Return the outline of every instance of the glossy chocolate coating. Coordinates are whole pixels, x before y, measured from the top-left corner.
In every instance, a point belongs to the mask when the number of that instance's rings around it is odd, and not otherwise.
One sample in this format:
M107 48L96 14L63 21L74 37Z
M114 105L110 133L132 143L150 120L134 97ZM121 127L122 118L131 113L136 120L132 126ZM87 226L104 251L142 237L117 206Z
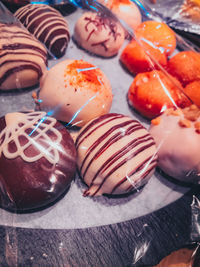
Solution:
M22 151L24 156L25 156L29 159L33 159L32 162L29 162L19 155L13 158L8 158L2 150L3 143L5 143L5 135L0 135L0 205L6 209L17 212L24 212L44 207L50 204L60 197L69 187L72 180L73 180L76 168L76 152L73 140L67 130L59 123L55 121L54 129L56 129L56 132L49 128L43 135L45 125L49 124L49 117L45 117L45 121L39 125L40 120L34 125L35 131L28 127L25 131L27 133L32 144ZM17 142L11 137L10 142L7 146L8 150L11 155L17 150L16 147ZM22 133L18 134L18 139L22 148L28 141ZM5 129L6 125L5 116L0 119L0 133ZM52 164L48 159L48 151L54 159L57 152L58 160ZM47 152L47 157L43 156L36 160L33 158L41 153L44 148L44 156ZM57 136L56 135L57 129L61 138L61 142L57 142ZM18 126L19 131L23 127L23 123L19 121ZM31 141L38 135L39 137L34 140L36 145ZM40 133L37 127L41 130ZM47 139L45 140L45 135Z
M15 15L21 22L29 31L31 33L39 40L46 45L47 49L55 56L59 58L64 55L67 48L70 37L67 23L60 13L55 9L47 5L37 4L30 4L20 8L20 9L15 12Z

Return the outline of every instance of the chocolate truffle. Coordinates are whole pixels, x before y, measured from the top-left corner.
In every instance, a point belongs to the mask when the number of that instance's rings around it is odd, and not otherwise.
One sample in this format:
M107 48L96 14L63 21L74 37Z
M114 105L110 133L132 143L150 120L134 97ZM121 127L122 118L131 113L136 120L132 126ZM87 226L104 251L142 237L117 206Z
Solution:
M77 150L77 163L80 175L83 180L89 187L84 193L84 196L96 196L104 194L124 194L132 191L140 187L146 183L153 173L157 162L157 157L155 143L153 139L145 128L137 121L123 115L110 113L99 117L91 121L81 129L75 143Z
M73 140L66 129L52 117L48 117L45 112L36 112L20 113L9 113L0 119L0 181L1 185L0 198L0 206L6 209L17 212L25 212L47 206L58 199L69 187L75 173L76 165L76 152Z
M112 102L112 92L109 80L108 80L103 72L97 67L89 63L82 60L66 60L59 63L49 70L45 76L41 80L41 89L39 93L40 110L50 111L55 118L62 121L79 126L82 126L92 119L109 112Z
M110 57L116 55L121 47L124 41L125 37L124 31L121 25L115 21L110 18L99 15L97 13L87 12L80 17L76 23L74 31L74 37L78 44L85 49L97 55L105 57Z
M38 84L40 78L46 70L47 58L47 54L46 50L40 42L39 42L26 30L14 25L2 24L0 22L0 90L5 90L18 89L29 87Z
M154 139L156 143L158 150L158 166L167 174L181 181L192 183L192 182L199 183L200 179L199 172L200 174L200 110L195 105L191 105L191 106L184 109L176 109L178 110L170 109L166 110L163 115L153 120L150 128L150 132Z
M39 40L44 43L47 48L52 55L59 58L65 54L70 38L68 27L68 25L66 21L60 13L55 9L47 5L39 4L29 4L17 10L14 14L29 31L31 33Z

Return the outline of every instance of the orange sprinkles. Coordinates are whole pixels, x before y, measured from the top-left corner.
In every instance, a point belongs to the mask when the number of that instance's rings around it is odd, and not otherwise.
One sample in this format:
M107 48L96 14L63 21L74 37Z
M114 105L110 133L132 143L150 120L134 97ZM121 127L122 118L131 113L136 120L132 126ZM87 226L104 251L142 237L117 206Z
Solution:
M64 77L69 76L70 76L70 80L69 84L72 85L74 84L82 86L81 85L86 82L87 82L91 83L95 85L102 85L102 82L100 78L102 77L100 70L93 65L89 63L85 62L81 60L75 60L74 62L68 65L65 71L64 76ZM96 87L92 89L96 89L93 91L98 91L98 89L100 88Z

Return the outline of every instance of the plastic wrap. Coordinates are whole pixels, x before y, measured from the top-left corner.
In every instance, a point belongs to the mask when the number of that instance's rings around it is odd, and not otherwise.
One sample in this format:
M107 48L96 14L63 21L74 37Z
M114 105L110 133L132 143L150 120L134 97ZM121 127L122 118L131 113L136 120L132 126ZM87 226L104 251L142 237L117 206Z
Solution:
M197 48L189 44L172 31L172 42L168 43L169 36L155 48L154 41L140 35L137 30L141 23L150 19L157 21L157 28L159 32L161 18L142 2L134 1L140 12L142 21L138 18L136 30L116 12L113 6L106 7L95 1L69 1L78 9L64 18L67 22L71 38L64 54L57 58L48 50L48 63L37 83L27 87L18 82L16 88L1 87L0 98L0 116L7 116L1 119L0 145L1 211L1 249L4 256L1 263L11 266L39 265L88 266L155 266L164 256L181 247L199 242L199 199L198 158L195 163L175 157L167 158L169 162L167 169L162 166L155 169L157 161L161 162L160 148L166 137L155 144L151 136L154 128L159 127L164 112L177 118L177 110L186 107L189 111L190 118L181 120L181 130L192 127L186 123L195 124L195 130L199 133L199 125L193 117L199 115L197 107L188 108L196 99L193 94L188 95L184 90L187 84L200 79L198 57L190 57L191 64L197 64L197 70L188 69L189 77L174 78L168 67L169 59L180 52L189 51L198 55ZM16 26L16 20L1 3L0 16L1 22ZM75 28L77 21L86 11L94 12L99 11L101 15L93 19L87 14L85 25L81 30ZM180 135L173 145L177 151L188 140ZM103 36L96 36L88 46L84 46L95 31L95 26ZM6 59L0 66L3 71L6 64L14 58ZM119 35L122 41L118 46L112 47ZM16 76L16 80L23 79L29 74L25 73L21 76ZM178 59L175 63L184 68L185 64ZM37 248L31 246L35 239L39 242ZM166 125L169 138L174 134ZM86 34L88 28L92 31L89 39ZM77 152L77 171L75 171L75 156ZM177 122L172 120L170 127L174 128ZM148 98L148 103L142 100L141 96ZM111 38L111 48L106 46ZM4 52L6 45L3 45L0 52ZM8 45L14 37L8 37ZM96 46L100 49L88 51ZM61 8L64 14L65 4ZM17 21L21 29L25 28ZM184 169L183 174L177 171ZM190 150L186 145L185 151Z

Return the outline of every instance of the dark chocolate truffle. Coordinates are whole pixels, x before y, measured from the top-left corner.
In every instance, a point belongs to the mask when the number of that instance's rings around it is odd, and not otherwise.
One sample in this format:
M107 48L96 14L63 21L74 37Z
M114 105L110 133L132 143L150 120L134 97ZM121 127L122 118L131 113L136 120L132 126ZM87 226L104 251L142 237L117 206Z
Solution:
M58 58L64 55L68 45L70 37L68 28L68 24L61 14L55 9L47 5L39 4L29 4L17 10L14 14L29 31L31 33L39 40L44 43L47 48L52 55Z
M72 180L73 180L76 168L76 152L73 140L67 130L53 118L47 116L45 112L30 112L28 113L9 113L0 119L0 206L6 209L17 212L24 212L45 207L58 199L69 187Z
M37 40L26 30L14 25L4 24L0 23L0 90L20 89L36 85L46 70L47 60L47 52L44 46Z

